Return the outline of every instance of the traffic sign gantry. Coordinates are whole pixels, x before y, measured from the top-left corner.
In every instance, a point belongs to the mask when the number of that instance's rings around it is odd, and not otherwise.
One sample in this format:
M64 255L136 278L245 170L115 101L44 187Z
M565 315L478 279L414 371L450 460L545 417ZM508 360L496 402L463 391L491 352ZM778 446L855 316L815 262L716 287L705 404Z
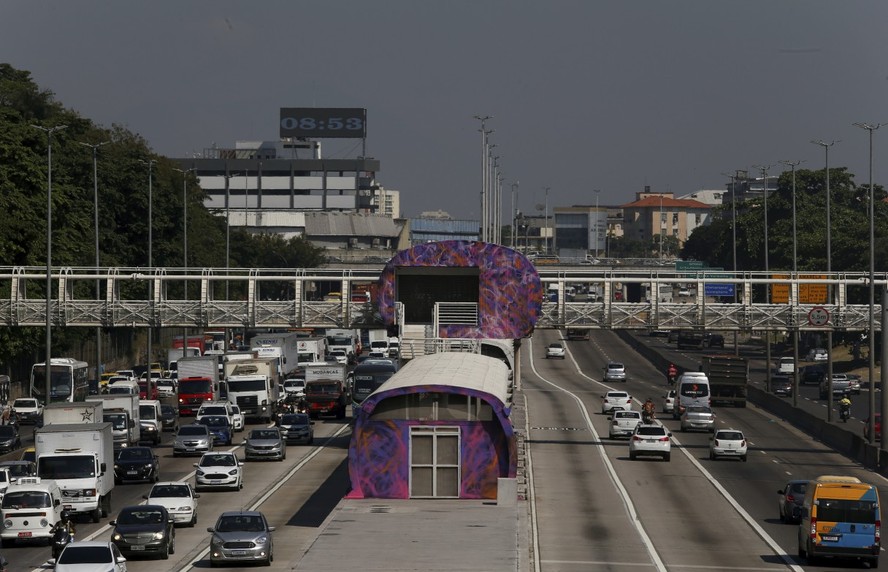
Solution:
M810 325L817 326L825 326L829 321L830 316L827 309L823 307L818 306L811 309L808 314L808 320Z

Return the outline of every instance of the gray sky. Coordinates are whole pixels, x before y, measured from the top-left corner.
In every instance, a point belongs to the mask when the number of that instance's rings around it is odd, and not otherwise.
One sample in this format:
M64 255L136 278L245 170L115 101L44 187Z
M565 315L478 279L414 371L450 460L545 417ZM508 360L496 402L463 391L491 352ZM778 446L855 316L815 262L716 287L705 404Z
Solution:
M280 107L367 107L367 154L382 161L378 181L400 193L405 217L440 208L459 218L479 217L481 142L475 115L492 115L489 125L506 181L503 206L510 208L511 183L519 180L518 207L531 214L544 199L543 187L550 187L549 207L596 203L593 189L600 189L600 205L629 203L644 186L681 195L703 188L723 188L728 179L722 173L764 164L780 170L779 160L806 160L800 168L823 168L825 152L810 139L841 140L830 152L830 166L848 166L862 184L869 181L868 134L851 123L888 121L888 1L681 0L487 1L354 0L233 2L153 0L149 2L3 0L0 21L0 60L31 72L40 87L53 91L62 103L104 126L118 123L144 136L156 152L171 157L191 156L214 144L232 148L236 140L276 140ZM874 135L874 181L885 185L888 125ZM324 156L335 158L361 154L357 140L324 140Z

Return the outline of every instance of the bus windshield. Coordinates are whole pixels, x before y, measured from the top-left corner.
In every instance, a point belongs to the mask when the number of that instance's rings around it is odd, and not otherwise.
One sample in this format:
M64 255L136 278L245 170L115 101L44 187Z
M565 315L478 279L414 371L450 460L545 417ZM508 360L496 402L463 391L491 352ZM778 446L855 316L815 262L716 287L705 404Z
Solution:
M395 367L393 364L389 366L373 365L364 367L360 366L354 370L354 385L352 395L354 403L360 404L395 373Z

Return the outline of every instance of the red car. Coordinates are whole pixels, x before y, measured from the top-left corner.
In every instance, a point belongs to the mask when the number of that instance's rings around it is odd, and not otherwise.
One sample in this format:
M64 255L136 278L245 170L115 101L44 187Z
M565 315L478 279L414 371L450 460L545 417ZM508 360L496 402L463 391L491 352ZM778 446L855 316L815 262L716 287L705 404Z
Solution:
M875 441L881 441L881 414L877 413L875 419L874 427L875 431ZM869 418L867 418L864 423L864 437L868 442L869 438Z

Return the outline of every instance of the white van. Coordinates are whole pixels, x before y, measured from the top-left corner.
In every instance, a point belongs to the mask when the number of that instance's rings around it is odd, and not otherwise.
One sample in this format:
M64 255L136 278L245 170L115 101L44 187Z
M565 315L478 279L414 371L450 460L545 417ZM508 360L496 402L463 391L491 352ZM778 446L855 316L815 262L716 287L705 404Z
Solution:
M679 419L686 408L690 406L698 406L711 407L711 395L709 382L707 377L701 372L688 372L681 375L677 383L677 394L676 401L673 411L673 419Z
M138 383L135 381L118 381L108 386L108 394L117 395L121 394L124 395L139 395L140 391Z
M160 444L162 436L162 414L160 401L156 400L139 400L139 416L141 440L146 441L151 440L155 446Z
M47 480L36 477L22 477L8 487L0 505L0 514L4 524L0 537L4 545L10 544L18 540L48 540L52 538L51 528L60 521L63 508L61 501L61 491L54 480Z

